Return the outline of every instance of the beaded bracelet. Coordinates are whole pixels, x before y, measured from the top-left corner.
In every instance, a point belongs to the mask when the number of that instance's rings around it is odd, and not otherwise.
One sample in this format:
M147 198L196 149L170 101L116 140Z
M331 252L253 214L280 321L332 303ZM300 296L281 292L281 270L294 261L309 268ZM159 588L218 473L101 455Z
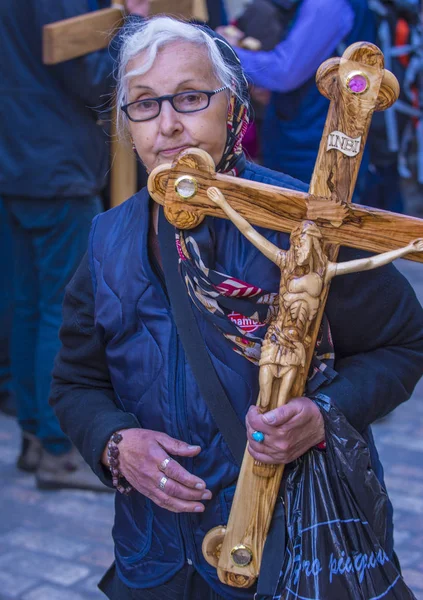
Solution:
M108 449L107 453L110 471L112 476L112 482L117 491L123 494L128 494L134 489L132 487L121 473L119 469L119 451L118 444L122 441L123 437L119 432L114 432L108 443Z

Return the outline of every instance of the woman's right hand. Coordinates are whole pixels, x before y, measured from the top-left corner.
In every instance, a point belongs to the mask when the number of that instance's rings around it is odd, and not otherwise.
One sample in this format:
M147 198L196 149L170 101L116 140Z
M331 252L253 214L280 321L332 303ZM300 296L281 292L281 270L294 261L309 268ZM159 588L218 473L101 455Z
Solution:
M164 433L142 429L127 429L120 432L123 438L119 444L119 471L135 489L150 499L159 506L173 512L203 512L205 507L200 501L209 499L213 496L207 488L204 481L190 473L169 455L189 457L198 455L201 450L200 446L191 446L182 441L173 438ZM107 451L107 446L103 454L103 463L108 466ZM163 477L168 478L161 490L159 484Z

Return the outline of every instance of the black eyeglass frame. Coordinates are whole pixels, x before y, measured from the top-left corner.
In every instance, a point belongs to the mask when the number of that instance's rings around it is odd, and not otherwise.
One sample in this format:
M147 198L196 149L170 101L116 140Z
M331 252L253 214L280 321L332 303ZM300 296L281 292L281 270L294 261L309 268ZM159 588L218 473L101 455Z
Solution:
M158 97L144 99L147 101L154 101L158 102L159 108L158 112L155 116L144 119L135 119L130 116L128 110L129 107L144 101L145 100L139 100L120 106L121 109L132 122L145 122L157 118L161 111L163 101L169 101L173 109L177 112L183 114L188 114L202 111L208 108L210 104L211 97L229 88L228 86L224 86L212 91L204 90L191 90L171 95L165 95ZM202 93L206 95L208 99L207 105L203 107L192 110L182 111L177 108L174 103L174 98L178 96L185 95L192 93Z

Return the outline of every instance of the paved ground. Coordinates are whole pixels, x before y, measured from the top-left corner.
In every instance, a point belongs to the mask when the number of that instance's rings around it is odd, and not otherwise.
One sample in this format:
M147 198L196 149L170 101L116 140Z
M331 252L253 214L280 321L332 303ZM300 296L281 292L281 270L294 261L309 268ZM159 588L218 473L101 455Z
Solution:
M113 560L113 555L110 534L112 519L114 495L73 491L41 492L35 488L33 476L19 473L14 467L18 446L18 430L13 419L2 417L0 421L0 470L3 484L0 493L0 600L96 600L106 597L96 590L96 585L102 574Z
M32 477L18 472L14 467L19 441L18 430L13 419L0 416L0 470L2 481L0 492L0 600L93 600L105 597L96 590L96 583L112 560L112 547L110 535L113 507L113 496L86 492L41 492L36 490ZM375 433L386 470L386 478L395 509L396 533L396 547L402 563L406 580L419 600L423 600L423 380L417 388L411 400L387 419L375 425ZM421 302L423 302L423 266L401 260L399 266L413 284Z

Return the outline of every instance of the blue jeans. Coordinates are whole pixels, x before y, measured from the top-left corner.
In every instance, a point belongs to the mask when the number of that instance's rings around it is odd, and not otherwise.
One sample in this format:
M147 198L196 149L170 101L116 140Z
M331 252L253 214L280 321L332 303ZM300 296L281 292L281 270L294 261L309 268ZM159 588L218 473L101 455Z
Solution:
M0 255L1 259L0 278L0 398L5 399L9 394L11 390L10 340L12 327L13 305L13 262L11 259L13 252L12 236L8 214L4 206L3 200L0 198Z
M93 217L102 210L100 197L89 197L70 199L25 198L8 196L4 198L6 210L10 214L15 253L14 312L11 348L12 377L15 391L19 424L23 430L35 434L42 442L45 449L53 454L62 454L71 448L70 442L61 430L57 419L48 402L53 363L60 346L58 334L62 318L62 305L65 288L75 271L87 247L88 234Z

